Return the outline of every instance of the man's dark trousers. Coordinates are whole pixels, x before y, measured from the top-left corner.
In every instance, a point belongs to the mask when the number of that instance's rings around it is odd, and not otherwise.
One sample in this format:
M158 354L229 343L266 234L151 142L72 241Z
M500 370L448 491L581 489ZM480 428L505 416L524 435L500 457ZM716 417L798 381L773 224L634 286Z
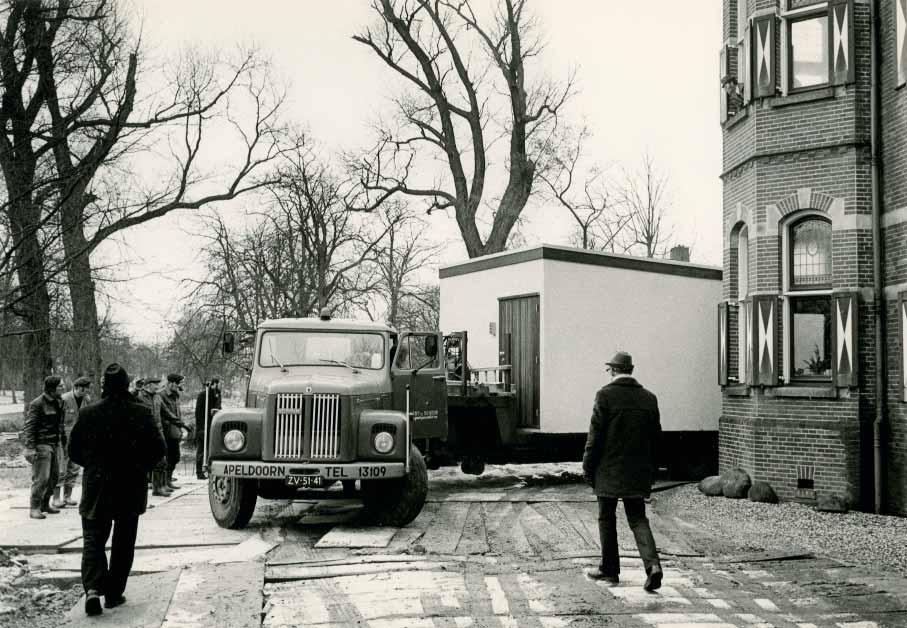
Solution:
M82 518L83 538L83 551L81 569L84 589L97 591L108 599L114 599L124 592L133 561L137 533L138 515L124 514L113 519L108 517L95 519ZM111 533L113 527L113 535L109 568L104 548Z
M181 457L180 446L180 439L166 438L165 441L167 450L166 459L168 472L167 479L172 478L176 467L179 462Z
M634 535L638 550L647 574L656 566L661 567L655 542L645 511L645 500L641 497L626 497L622 499L629 527ZM602 556L600 571L604 574L610 576L617 576L620 571L619 552L616 525L616 512L617 498L598 496L599 514L598 519Z
M31 509L41 509L47 506L58 481L58 452L56 446L41 444L35 447L35 453L32 465L32 478L30 502Z

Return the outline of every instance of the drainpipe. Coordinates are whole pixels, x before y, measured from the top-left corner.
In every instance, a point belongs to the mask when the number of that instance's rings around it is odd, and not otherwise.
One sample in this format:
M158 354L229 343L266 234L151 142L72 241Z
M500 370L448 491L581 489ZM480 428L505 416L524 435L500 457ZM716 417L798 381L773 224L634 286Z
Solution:
M887 373L886 348L886 340L884 336L884 319L886 311L882 281L881 191L880 182L881 157L880 152L880 76L879 11L878 0L870 0L871 89L870 96L871 136L870 140L871 160L871 182L873 265L874 320L875 344L875 418L873 424L874 509L876 514L881 514L883 507L882 432L886 413L887 393L886 377Z

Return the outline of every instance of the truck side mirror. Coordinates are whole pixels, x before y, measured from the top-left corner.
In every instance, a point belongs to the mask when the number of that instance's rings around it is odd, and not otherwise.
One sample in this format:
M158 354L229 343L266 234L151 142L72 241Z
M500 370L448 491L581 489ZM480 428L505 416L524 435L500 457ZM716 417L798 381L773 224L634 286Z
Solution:
M235 336L233 332L224 332L222 340L222 350L223 354L230 354L234 352L235 346Z
M433 335L429 335L425 337L424 344L424 352L427 357L433 358L437 356L438 351L438 347L437 336Z

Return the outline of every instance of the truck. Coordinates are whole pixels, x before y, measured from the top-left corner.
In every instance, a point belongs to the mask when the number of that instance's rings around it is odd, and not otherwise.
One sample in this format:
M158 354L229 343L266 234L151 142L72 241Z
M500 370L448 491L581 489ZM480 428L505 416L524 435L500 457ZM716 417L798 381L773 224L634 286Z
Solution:
M427 496L428 470L457 463L465 473L480 475L488 463L580 460L595 391L604 383L604 362L618 347L632 350L645 384L659 395L664 429L658 464L682 477L703 476L717 467L717 423L720 405L717 387L703 381L703 374L717 370L717 346L711 313L721 291L721 269L545 246L483 258L441 269L441 324L460 331L398 330L386 324L333 318L324 310L319 317L266 320L249 333L252 365L244 408L220 410L214 417L208 435L209 500L213 517L222 527L242 528L250 521L257 499L361 499L365 523L402 527L419 515ZM235 334L224 336L224 352L234 351ZM669 313L659 303L672 303Z

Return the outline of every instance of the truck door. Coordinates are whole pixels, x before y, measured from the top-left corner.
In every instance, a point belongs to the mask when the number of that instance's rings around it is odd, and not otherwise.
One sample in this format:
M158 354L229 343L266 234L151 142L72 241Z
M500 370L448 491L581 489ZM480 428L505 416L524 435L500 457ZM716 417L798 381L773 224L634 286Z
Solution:
M539 295L527 295L499 299L499 365L510 365L511 383L515 390L516 411L520 427L540 428L539 403L540 379L540 334Z
M404 411L406 407L406 386L410 385L410 415L412 423L414 439L439 438L447 438L447 397L446 370L443 363L443 338L436 332L403 332L400 337L392 368L393 404L395 409ZM426 348L432 341L436 342L436 350L433 356L428 355Z

